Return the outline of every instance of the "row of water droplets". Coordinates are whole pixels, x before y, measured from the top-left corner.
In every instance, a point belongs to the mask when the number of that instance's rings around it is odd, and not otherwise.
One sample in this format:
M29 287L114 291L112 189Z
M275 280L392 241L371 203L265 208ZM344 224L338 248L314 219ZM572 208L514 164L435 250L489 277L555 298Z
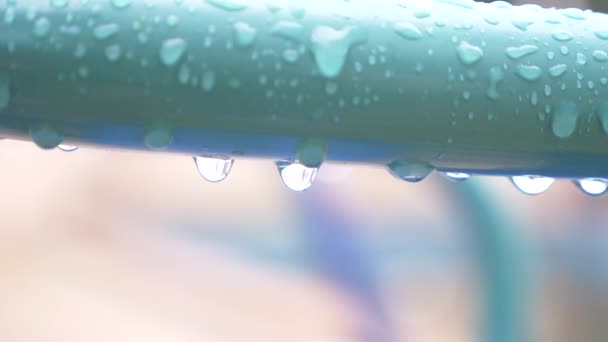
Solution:
M274 162L285 186L294 191L300 192L307 190L312 186L320 168L327 156L327 146L324 140L319 138L303 140L296 149L294 159ZM235 162L233 158L225 156L207 155L193 156L195 165L200 175L209 182L221 182L227 178ZM387 168L393 176L401 180L412 183L417 183L425 179L435 170L433 166L424 162L415 162L399 160L388 164ZM37 145L44 149L50 149L57 148L66 152L71 152L78 150L76 146L62 144L63 136L50 125L41 125L32 129L30 133L32 138ZM522 192L529 195L538 195L548 190L555 181L554 178L538 176L515 176L510 178L514 185ZM151 150L165 149L173 141L169 131L161 125L147 131L143 141ZM604 195L608 190L608 179L592 178L588 178L573 181L576 186L587 195L594 196ZM447 178L456 182L462 182L471 178L471 174L461 172L449 171L441 173Z
M307 190L311 187L321 166L325 159L327 154L327 147L323 139L314 138L302 141L296 149L294 160L280 160L275 163L280 176L284 184L291 190L299 192ZM231 170L235 160L228 157L218 156L194 156L195 164L201 176L211 182L218 182L224 180L228 175Z

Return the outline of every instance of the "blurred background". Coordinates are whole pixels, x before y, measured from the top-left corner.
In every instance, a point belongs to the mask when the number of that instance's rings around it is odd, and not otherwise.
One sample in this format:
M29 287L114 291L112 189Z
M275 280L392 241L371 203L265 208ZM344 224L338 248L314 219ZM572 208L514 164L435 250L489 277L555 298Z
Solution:
M9 342L44 341L292 341L315 342L367 341L417 341L470 342L496 333L503 337L516 330L526 331L527 341L603 341L608 331L608 199L587 197L568 181L559 181L541 196L524 196L506 179L480 177L458 184L436 174L418 185L397 181L381 167L324 164L311 191L296 194L283 186L272 161L238 160L226 182L211 185L199 176L190 157L86 148L71 153L42 151L30 143L3 140L0 150L2 166L0 232L0 340ZM607 1L546 1L534 2L546 6L608 9Z

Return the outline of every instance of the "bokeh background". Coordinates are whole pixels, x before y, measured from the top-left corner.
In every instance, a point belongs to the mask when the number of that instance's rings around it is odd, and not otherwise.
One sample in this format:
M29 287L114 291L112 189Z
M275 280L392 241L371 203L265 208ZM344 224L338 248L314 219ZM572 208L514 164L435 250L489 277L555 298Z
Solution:
M490 323L487 304L523 302L531 341L602 341L608 332L608 220L607 199L586 197L568 181L558 181L546 194L533 197L521 194L507 179L476 177L474 186L454 183L437 174L419 184L407 184L394 179L383 168L358 165L324 165L311 191L295 194L284 187L271 160L238 160L229 178L221 184L206 183L198 174L190 157L86 148L70 153L39 150L31 143L4 140L0 144L2 167L0 208L0 342L79 341L291 341L314 342L369 341L423 341L462 342L476 341ZM608 1L546 1L535 2L547 6L608 9ZM513 246L493 246L492 231L502 233ZM505 297L488 301L488 287L492 282L512 284L489 294ZM493 250L504 250L524 260L519 263ZM489 210L494 212L490 223L481 216ZM505 266L511 277L501 278Z

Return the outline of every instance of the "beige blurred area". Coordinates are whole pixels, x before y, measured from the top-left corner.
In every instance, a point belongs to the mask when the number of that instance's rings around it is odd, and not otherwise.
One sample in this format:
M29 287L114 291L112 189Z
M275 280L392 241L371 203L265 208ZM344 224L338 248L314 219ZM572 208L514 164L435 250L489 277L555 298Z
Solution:
M120 341L135 340L162 341L358 341L359 328L375 324L390 331L394 342L407 340L464 342L475 339L479 322L479 285L468 264L446 273L423 269L415 278L399 272L377 286L378 296L387 319L379 325L344 283L314 267L293 267L258 261L206 240L176 234L171 223L183 220L197 222L196 229L262 238L276 244L297 245L301 237L299 196L283 187L272 162L263 160L238 160L227 181L215 185L201 180L189 156L84 148L72 153L39 150L32 143L3 140L0 147L2 166L0 208L0 340L15 342L60 341ZM459 219L454 197L445 194L454 184L437 175L419 184L405 184L389 176L383 168L358 165L324 165L312 191L323 191L358 223L356 230L365 237L393 237L432 233L436 236L451 236ZM490 177L483 182L501 210L530 228L530 234L558 235L571 233L583 218L606 221L605 200L585 197L566 181L559 182L546 194L535 197L521 195L507 180ZM559 337L561 313L555 316L553 296L540 319ZM576 299L577 291L564 289L554 295Z
M291 234L294 195L284 188L272 163L267 161L238 161L228 180L220 184L211 184L201 180L190 157L86 148L70 153L40 150L31 143L3 140L0 149L2 166L0 208L0 340L16 342L37 341L307 341L354 341L353 333L364 318L348 295L318 273L297 271L284 267L273 267L235 255L208 243L175 237L158 223L177 217L204 221L208 230L217 225L247 235ZM351 210L368 210L371 203L381 222L405 211L433 220L438 197L430 195L436 186L431 182L415 192L428 191L428 196L414 198L408 187L403 187L380 168L329 166L320 174L317 187L331 187ZM436 324L441 321L450 336L443 341L466 341L469 328L463 320L453 321L451 312L462 312L464 290L438 285L431 298L437 299L437 311L424 313L410 324L407 334L434 334ZM396 334L406 325L400 322L403 291L396 286L390 290ZM418 296L420 307L428 307L428 301ZM410 284L410 288L430 288L422 284Z

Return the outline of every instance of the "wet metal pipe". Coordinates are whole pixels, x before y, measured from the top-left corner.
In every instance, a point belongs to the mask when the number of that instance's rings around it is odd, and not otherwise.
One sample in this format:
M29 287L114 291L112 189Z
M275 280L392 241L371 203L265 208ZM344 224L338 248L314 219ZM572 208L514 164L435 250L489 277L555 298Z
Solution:
M35 139L40 146L51 148L59 143L109 145L131 149L160 149L176 153L292 159L304 140L324 141L328 160L384 164L411 160L440 170L484 174L514 175L529 174L575 178L608 176L608 72L608 30L604 29L607 16L577 9L558 10L529 6L516 7L500 1L490 4L461 0L405 1L381 0L267 1L238 0L6 0L0 6L0 134L11 139Z

